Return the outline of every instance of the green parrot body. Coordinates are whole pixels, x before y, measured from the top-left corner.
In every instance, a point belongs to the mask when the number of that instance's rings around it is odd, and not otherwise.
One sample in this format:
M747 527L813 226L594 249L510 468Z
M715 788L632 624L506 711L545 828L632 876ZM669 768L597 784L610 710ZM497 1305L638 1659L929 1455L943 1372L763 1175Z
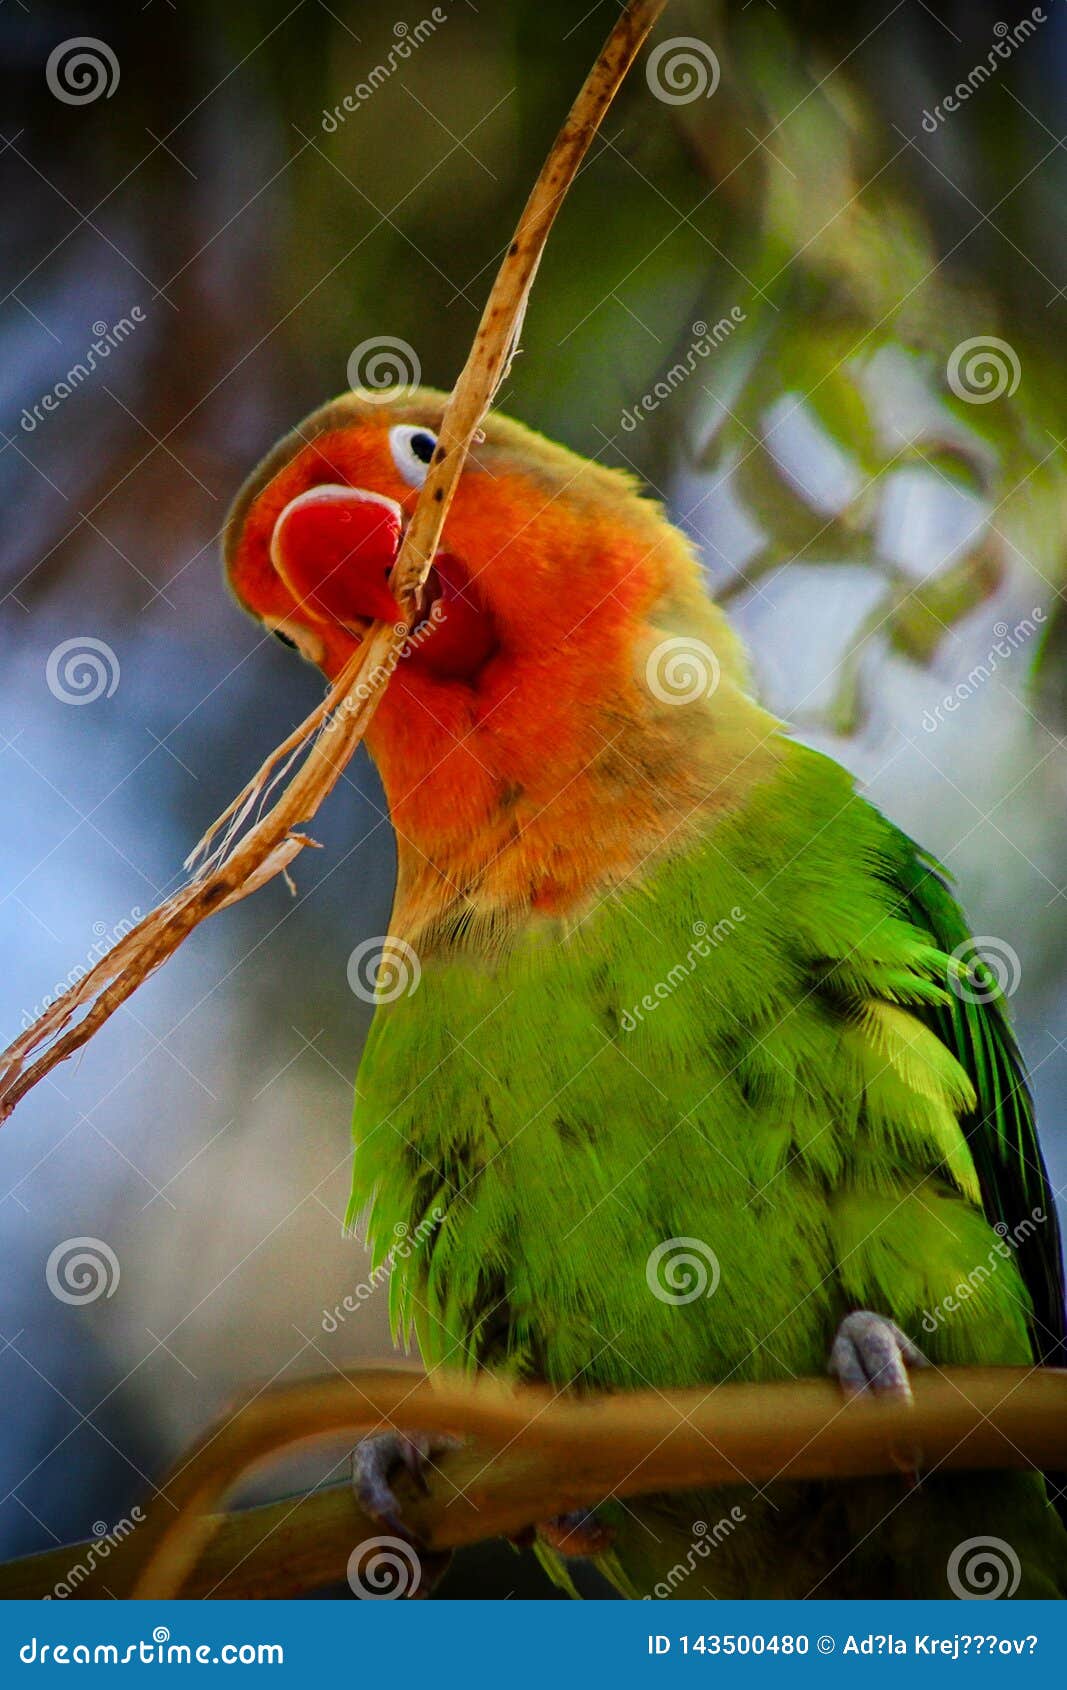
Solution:
M963 1123L975 1122L1018 1185L1026 1242L1054 1224L1000 1004L963 1004L946 989L950 956L967 932L945 885L908 840L856 794L842 769L799 744L783 742L779 771L740 811L635 887L613 894L566 933L534 930L503 962L477 957L425 964L419 991L379 1008L359 1075L353 1214L370 1205L372 1235L386 1247L400 1224L422 1230L435 1210L443 1217L425 1254L416 1251L392 1281L396 1329L414 1328L426 1360L588 1389L686 1386L705 1381L781 1379L822 1373L838 1321L853 1307L887 1311L936 1364L1029 1364L1034 1311L1047 1332L1056 1302L1034 1310L1014 1251L993 1228ZM617 1543L604 1567L627 1595L653 1594L679 1565L697 1564L669 1593L690 1596L949 1596L948 1559L960 1541L993 1533L1010 1541L1024 1567L1018 1595L1053 1596L1067 1564L1067 1541L1037 1475L929 1479L913 1496L897 1481L767 1486L669 1499L612 1514ZM686 1555L714 1521L735 1523L705 1559ZM649 1268L649 1257L667 1241L678 1241L674 1290L669 1249ZM936 1028L956 1008L958 1029L942 1043Z
M631 482L494 415L460 480L435 566L434 607L392 678L369 735L399 841L392 933L411 978L379 1004L358 1075L351 1221L364 1217L379 1262L403 1225L418 1239L389 1282L395 1328L434 1366L483 1370L583 1393L822 1375L840 1321L856 1309L891 1317L935 1365L1063 1363L1063 1288L1056 1220L1005 1007L938 869L858 793L843 768L791 738L753 697L743 656L682 537ZM910 1488L902 1478L738 1487L606 1506L615 1539L600 1566L628 1596L936 1596L954 1593L949 1567L960 1545L991 1536L1009 1545L1018 1596L1052 1596L1067 1589L1067 1539L1039 1474L931 1475ZM355 647L357 614L382 611L384 498L396 538L435 445L442 396L422 392L387 406L348 397L321 410L275 451L237 504L228 541L231 577L242 602L335 675ZM552 1575L569 1585L565 1563L543 1548Z

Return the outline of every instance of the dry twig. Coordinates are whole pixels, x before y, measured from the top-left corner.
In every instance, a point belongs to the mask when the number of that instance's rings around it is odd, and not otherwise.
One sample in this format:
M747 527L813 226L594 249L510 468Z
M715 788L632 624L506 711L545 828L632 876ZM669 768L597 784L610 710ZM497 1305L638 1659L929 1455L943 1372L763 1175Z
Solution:
M0 1121L6 1119L21 1098L60 1062L82 1046L149 975L162 965L203 919L253 892L284 870L310 839L297 829L309 821L336 783L363 736L407 638L408 624L375 624L322 703L274 753L201 842L192 859L203 858L191 881L157 907L0 1055ZM429 569L466 455L514 354L529 294L551 226L602 119L666 0L629 0L587 78L533 188L486 303L470 353L445 410L435 457L402 542L390 583L410 623L419 587ZM299 756L305 759L272 807L241 834L240 828Z

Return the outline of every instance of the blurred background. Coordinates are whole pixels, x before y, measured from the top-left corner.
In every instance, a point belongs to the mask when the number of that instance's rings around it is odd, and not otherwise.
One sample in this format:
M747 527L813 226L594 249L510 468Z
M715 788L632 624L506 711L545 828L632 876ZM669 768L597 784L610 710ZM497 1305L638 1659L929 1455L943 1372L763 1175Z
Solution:
M675 3L607 121L551 240L502 407L573 448L641 474L700 548L711 578L750 642L761 687L774 708L856 771L876 801L945 860L1013 998L1055 1185L1067 1184L1067 978L1065 456L1065 5ZM559 0L259 3L152 0L142 8L15 2L0 14L0 197L5 208L0 339L3 645L0 1031L7 1040L171 887L187 850L265 755L321 697L321 678L237 612L221 583L217 541L231 496L276 436L350 380L350 355L387 337L404 342L428 384L452 383L531 179L619 7ZM291 897L281 880L199 932L88 1047L24 1102L1 1136L0 1555L6 1558L114 1527L212 1418L262 1382L390 1355L384 1289L331 1329L330 1311L367 1279L362 1243L342 1237L352 1084L369 1010L345 984L350 951L386 928L394 857L379 786L362 756L318 818ZM551 1594L526 1559L480 1550L449 1576L451 1594ZM76 1240L105 1246L106 1294L52 1293ZM80 70L69 44L92 37Z

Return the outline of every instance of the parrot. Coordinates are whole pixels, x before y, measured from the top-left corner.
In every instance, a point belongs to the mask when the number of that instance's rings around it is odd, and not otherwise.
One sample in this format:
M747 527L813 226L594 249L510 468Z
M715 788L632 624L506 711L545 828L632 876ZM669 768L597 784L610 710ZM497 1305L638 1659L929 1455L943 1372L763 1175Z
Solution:
M419 1238L388 1281L395 1339L417 1345L426 1365L583 1395L834 1375L845 1399L912 1399L911 1373L924 1367L1065 1365L1064 1277L1055 1208L1001 979L977 951L946 870L867 800L845 767L800 739L760 703L742 644L708 590L696 550L632 473L592 461L491 410L464 463L404 646L366 733L397 841L396 891L381 961L395 983L379 993L356 1079L351 1224L363 1216L376 1263L403 1232ZM958 1595L974 1548L995 1556L1006 1596L1054 1598L1067 1591L1067 1542L1052 1476L1024 1470L731 1484L620 1501L530 1524L538 1557L563 1592L590 1566L623 1598L929 1598ZM227 579L239 605L333 681L377 620L399 619L389 574L437 447L447 396L415 389L345 394L316 410L269 453L238 494L223 538ZM374 1519L404 1531L393 1485L403 1468L424 1476L441 1451L430 1439L383 1432L356 1448L354 1484Z

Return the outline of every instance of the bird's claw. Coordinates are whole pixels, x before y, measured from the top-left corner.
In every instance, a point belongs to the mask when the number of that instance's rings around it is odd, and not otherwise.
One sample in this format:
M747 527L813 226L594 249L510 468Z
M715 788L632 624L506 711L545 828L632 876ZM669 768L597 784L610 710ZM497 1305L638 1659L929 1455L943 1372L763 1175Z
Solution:
M857 1310L846 1316L837 1329L829 1357L828 1372L837 1379L846 1397L854 1397L868 1391L880 1396L910 1402L914 1400L908 1370L928 1367L930 1362L901 1328L888 1317L866 1310Z
M614 1530L602 1521L594 1510L580 1509L552 1517L512 1535L510 1540L519 1548L531 1547L537 1540L567 1558L588 1558L604 1553L610 1548L614 1539Z
M610 1548L614 1538L614 1530L602 1521L593 1509L580 1509L551 1518L547 1521L539 1523L536 1529L537 1536L549 1547L568 1558L588 1558L604 1553Z
M406 1472L416 1487L425 1494L428 1490L427 1469L433 1465L435 1456L460 1447L460 1441L451 1437L387 1432L375 1434L360 1441L352 1452L352 1485L359 1507L387 1532L409 1548L410 1575L402 1594L409 1599L422 1599L428 1596L449 1565L452 1551L434 1551L406 1525L393 1483L400 1472Z

